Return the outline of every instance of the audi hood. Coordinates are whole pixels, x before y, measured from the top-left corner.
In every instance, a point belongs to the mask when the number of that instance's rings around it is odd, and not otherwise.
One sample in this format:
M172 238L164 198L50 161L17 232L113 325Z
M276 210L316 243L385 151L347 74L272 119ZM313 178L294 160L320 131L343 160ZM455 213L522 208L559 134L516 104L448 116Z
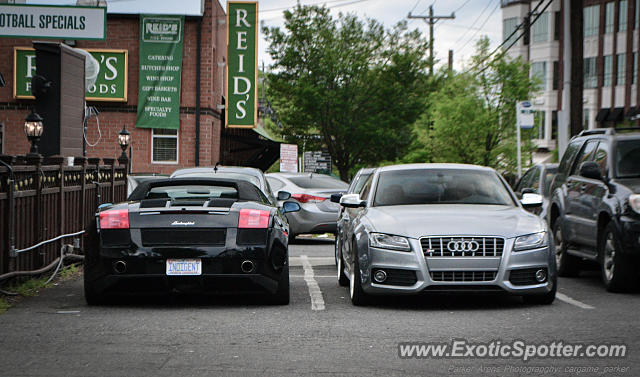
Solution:
M371 231L414 238L419 238L424 236L453 235L495 235L510 238L525 234L535 233L546 230L546 226L543 220L519 207L495 205L475 205L462 204L458 205L409 205L369 207L365 216L371 227Z

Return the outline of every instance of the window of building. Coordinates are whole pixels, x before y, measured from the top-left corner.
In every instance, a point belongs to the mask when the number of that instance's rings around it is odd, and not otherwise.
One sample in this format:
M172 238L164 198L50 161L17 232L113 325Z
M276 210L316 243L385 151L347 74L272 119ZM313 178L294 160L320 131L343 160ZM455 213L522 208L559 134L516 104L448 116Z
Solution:
M562 18L561 13L560 11L556 11L554 15L554 40L560 40L561 26Z
M604 56L603 68L604 72L603 81L603 87L608 87L612 85L612 60L613 56L611 55L606 55L608 56Z
M584 108L583 111L583 128L584 130L588 130L589 128L589 119L590 111L588 108Z
M585 7L583 12L584 18L584 37L597 36L599 31L599 5L592 5L594 6Z
M3 154L4 154L3 143L4 130L4 126L1 122L0 124L0 155Z
M617 68L616 85L625 85L626 73L626 53L620 53L622 54L617 54Z
M615 4L614 2L609 2L605 4L605 32L606 34L611 33L613 33L614 29Z
M532 26L532 43L548 42L548 33L549 29L548 22L548 12L546 12L541 14Z
M508 45L518 36L516 32L510 39L509 36L515 31L518 24L518 19L519 18L515 17L514 18L510 18L503 20L503 40L505 43L505 45Z
M552 90L557 90L559 86L559 63L558 61L554 61L553 64Z
M531 65L531 77L537 77L539 81L536 86L535 90L546 90L546 81L547 77L546 72L546 62L532 62Z
M545 139L545 121L546 115L545 111L535 111L534 114L534 121L535 123L533 131L534 131L533 136L534 139Z
M626 31L627 29L628 7L628 5L627 0L620 0L619 4L618 21L618 31Z
M552 140L557 140L558 119L558 112L557 110L553 110L552 112L552 116L551 131L552 132L551 137Z
M591 88L595 88L597 85L596 57L590 57L584 59L583 67L584 69L584 89Z
M178 134L177 130L167 129L152 129L152 163L178 163Z

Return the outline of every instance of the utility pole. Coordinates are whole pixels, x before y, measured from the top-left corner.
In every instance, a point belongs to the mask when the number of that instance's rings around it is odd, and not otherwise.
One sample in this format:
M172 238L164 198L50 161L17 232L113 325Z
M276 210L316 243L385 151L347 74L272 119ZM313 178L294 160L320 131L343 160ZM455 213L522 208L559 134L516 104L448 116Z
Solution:
M407 17L410 19L423 19L429 26L429 55L430 59L429 66L429 71L430 75L433 75L434 57L434 38L433 29L436 22L441 19L455 19L455 13L453 12L448 16L433 16L433 6L429 6L429 16L424 16L412 15L410 11Z

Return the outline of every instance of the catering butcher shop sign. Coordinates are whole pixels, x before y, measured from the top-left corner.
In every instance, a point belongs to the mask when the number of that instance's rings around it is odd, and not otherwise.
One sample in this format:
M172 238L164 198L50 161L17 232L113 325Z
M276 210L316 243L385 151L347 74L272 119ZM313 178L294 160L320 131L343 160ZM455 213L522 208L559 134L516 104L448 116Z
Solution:
M90 40L104 40L106 36L106 7L67 6L51 5L7 4L0 4L0 37L25 38L81 39Z
M227 95L226 112L226 127L247 128L254 128L257 123L257 39L258 2L227 1L227 8L227 86L226 91Z

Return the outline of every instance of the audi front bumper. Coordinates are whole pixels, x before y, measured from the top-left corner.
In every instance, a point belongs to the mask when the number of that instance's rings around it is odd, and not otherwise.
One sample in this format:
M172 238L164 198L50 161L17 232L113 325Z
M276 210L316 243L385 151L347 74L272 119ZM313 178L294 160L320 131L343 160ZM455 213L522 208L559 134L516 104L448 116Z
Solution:
M361 255L359 261L361 272L363 290L370 294L416 294L425 291L487 291L506 292L517 295L530 295L544 294L552 290L556 278L555 259L552 242L547 246L541 248L515 252L511 251L513 247L514 239L506 239L502 256L492 257L425 257L418 239L410 239L411 251L407 252L382 249L369 246L366 255ZM381 283L374 281L373 276L379 269L389 273L387 280ZM546 279L540 283L535 278L535 273L542 269L546 275Z

